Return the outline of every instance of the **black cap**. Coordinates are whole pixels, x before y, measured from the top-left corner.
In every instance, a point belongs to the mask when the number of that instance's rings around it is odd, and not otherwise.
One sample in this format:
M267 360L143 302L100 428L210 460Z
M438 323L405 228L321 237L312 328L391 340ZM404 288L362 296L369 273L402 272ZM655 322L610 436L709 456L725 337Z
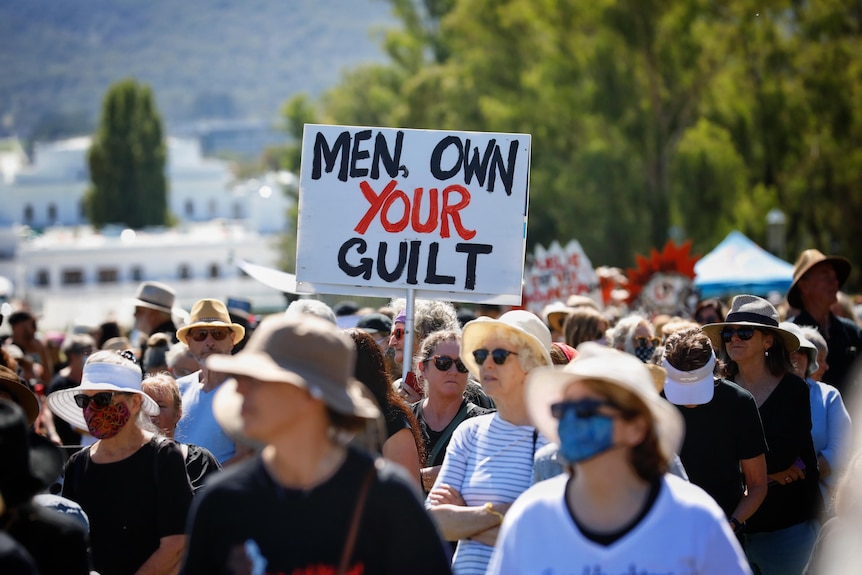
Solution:
M388 333L391 331L392 323L392 319L384 314L374 312L363 316L357 321L356 328L369 333L374 333L383 332Z

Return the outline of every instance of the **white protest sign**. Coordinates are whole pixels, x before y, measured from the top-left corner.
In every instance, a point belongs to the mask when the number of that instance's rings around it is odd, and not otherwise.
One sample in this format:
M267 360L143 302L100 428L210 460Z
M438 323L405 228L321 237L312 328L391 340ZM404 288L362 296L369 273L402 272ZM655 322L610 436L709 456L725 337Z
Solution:
M298 292L401 297L409 288L419 298L441 298L456 301L520 305L527 222L530 145L530 135L355 127L308 124L304 130L300 182L296 272Z
M563 249L557 241L553 241L547 250L540 245L536 246L535 251L526 273L524 291L524 308L539 314L546 305L556 301L561 301L565 303L569 296L577 294L595 296L599 286L599 279L589 259L578 241L573 239Z

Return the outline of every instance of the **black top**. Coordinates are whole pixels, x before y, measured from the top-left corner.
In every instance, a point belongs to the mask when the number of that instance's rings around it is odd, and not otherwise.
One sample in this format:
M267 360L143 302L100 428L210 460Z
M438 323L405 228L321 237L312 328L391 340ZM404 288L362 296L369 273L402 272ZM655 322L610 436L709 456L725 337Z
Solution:
M765 453L768 449L755 399L748 391L729 381L719 379L715 382L713 399L709 403L693 407L677 406L685 422L684 441L679 455L690 481L702 488L713 497L729 518L743 497L745 487L739 461L753 458Z
M421 433L425 443L425 460L422 466L429 467L442 465L447 447L455 428L466 419L492 412L493 410L482 408L464 399L455 416L449 423L445 429L438 431L431 430L426 424L421 400L412 405L412 409L419 423Z
M185 462L186 469L193 491L197 493L204 485L210 475L216 473L222 469L216 457L210 451L203 447L192 444L187 444L188 452Z
M366 453L349 446L345 461L332 477L311 489L303 490L286 488L277 483L267 471L260 456L237 464L214 477L193 505L188 528L190 535L183 573L187 575L211 575L265 572L270 573L334 573L339 562L362 482L374 460ZM416 491L411 487L402 469L394 465L385 465L378 472L368 494L352 557L346 573L444 575L451 572L442 542Z
M816 519L822 506L822 499L819 487L819 471L811 434L811 413L808 384L797 376L787 373L759 409L768 447L766 458L768 475L785 470L795 463L804 469L804 478L788 484L769 482L767 496L757 511L746 521L746 532L753 533L779 530L809 520Z
M862 356L862 329L851 320L830 314L830 328L828 333L823 333L814 319L804 308L798 315L790 320L797 325L815 326L828 343L828 350L827 361L829 368L822 377L822 381L834 386L846 397L851 390L851 381L846 377L856 358Z
M7 575L39 575L35 562L25 548L11 537L2 531L0 531L0 573Z
M34 559L41 575L88 575L90 567L87 532L77 521L58 512L30 502L10 511L0 519L0 524L5 525L8 533L24 547ZM1 568L0 573L8 573Z
M94 463L90 457L90 449L86 448L73 455L67 463L63 491L63 495L79 503L89 518L94 569L103 575L117 575L132 574L156 551L162 537L183 533L192 494L180 447L171 440L156 437L122 461L110 463Z

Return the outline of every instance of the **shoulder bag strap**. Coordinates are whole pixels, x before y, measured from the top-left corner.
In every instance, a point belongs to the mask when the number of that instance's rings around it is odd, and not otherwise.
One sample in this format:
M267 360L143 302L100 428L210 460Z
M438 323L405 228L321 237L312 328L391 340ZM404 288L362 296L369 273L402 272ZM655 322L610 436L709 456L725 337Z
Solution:
M429 466L433 466L437 456L453 433L455 428L467 418L468 412L468 406L467 402L464 402L456 415L443 431L440 437L428 457L427 461Z
M349 562L352 556L355 543L362 514L371 485L377 473L377 463L375 460L369 468L364 481L359 492L348 534L336 575L346 575Z

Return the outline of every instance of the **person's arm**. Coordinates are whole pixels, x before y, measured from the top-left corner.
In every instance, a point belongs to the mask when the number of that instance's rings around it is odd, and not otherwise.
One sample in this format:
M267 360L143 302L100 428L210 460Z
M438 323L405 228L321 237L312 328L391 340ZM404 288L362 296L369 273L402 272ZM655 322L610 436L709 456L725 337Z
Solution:
M429 511L436 522L444 539L452 541L469 538L492 546L496 540L498 528L502 523L502 517L512 504L494 504L490 508L485 504L478 506L467 506L459 492L448 485L440 485L435 487L429 495L428 500L432 505Z
M839 392L833 388L825 388L826 401L827 446L818 454L818 463L820 470L820 480L840 471L840 463L845 456L851 433L851 419Z
M430 491L436 481L442 466L433 466L431 467L426 467L421 469L420 472L424 490L426 491Z
M400 465L406 470L416 486L422 490L422 482L420 476L420 465L419 456L414 437L410 429L403 428L387 439L382 448L382 453L383 457Z
M753 458L740 460L740 466L745 479L746 491L731 516L741 523L743 523L756 512L765 498L768 490L765 453Z
M169 535L171 536L162 537L158 548L136 572L136 575L175 575L179 573L181 562L186 544L186 535Z

